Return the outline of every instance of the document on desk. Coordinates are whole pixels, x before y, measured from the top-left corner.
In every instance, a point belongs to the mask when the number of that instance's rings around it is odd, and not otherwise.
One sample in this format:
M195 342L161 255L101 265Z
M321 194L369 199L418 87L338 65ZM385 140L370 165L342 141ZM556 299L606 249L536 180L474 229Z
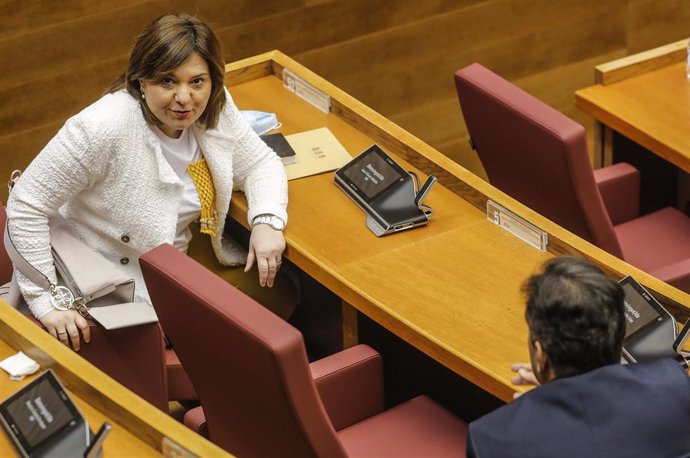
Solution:
M297 155L297 162L285 166L285 170L288 180L295 179L336 170L350 161L352 157L328 128L321 128L285 136L286 139Z

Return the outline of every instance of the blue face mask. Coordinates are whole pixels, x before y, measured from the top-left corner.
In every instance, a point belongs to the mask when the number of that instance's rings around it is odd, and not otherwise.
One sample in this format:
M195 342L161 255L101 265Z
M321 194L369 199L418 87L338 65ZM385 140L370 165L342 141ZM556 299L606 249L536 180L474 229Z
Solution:
M277 120L275 113L270 113L252 110L240 110L240 112L244 118L257 135L263 135L271 130L279 128L282 125Z

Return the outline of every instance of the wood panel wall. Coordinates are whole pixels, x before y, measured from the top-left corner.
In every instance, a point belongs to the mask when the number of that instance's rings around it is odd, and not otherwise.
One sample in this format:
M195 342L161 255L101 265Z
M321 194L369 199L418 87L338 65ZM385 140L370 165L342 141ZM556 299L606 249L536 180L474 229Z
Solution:
M163 13L182 11L200 15L210 22L223 44L227 62L278 48L388 117L482 177L485 173L467 143L467 135L454 91L453 71L474 61L482 63L591 129L592 122L574 108L573 91L593 83L593 65L690 36L690 3L686 0L243 0L228 1L208 0L186 1L141 0L0 0L0 141L0 182L15 168L24 168L69 117L98 98L107 86L123 70L130 45L143 26ZM7 190L0 187L0 201L6 201Z

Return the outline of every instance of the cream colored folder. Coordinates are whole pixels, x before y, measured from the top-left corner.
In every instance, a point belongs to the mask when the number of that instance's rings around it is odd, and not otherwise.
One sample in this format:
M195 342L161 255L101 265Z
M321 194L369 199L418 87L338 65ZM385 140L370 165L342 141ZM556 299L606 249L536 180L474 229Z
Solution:
M290 135L285 137L297 155L297 162L285 166L285 170L288 180L300 178L335 170L349 162L353 158L327 127L312 130Z

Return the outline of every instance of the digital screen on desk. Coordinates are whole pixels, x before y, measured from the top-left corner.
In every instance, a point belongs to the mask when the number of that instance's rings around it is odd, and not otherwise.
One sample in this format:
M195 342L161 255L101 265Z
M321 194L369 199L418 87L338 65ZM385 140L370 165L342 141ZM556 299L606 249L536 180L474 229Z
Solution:
M627 338L635 334L646 326L660 319L661 315L650 302L654 300L646 291L638 291L632 284L626 283L621 283L625 296L624 309L625 307L626 328L625 337Z
M77 424L81 417L51 372L47 372L6 401L1 407L2 414L4 421L11 431L20 441L27 452L31 451L54 435L59 435L66 429Z
M347 167L343 174L355 185L362 191L369 200L372 199L395 183L402 177L401 173L386 161L386 159L373 152L370 154L366 154Z

